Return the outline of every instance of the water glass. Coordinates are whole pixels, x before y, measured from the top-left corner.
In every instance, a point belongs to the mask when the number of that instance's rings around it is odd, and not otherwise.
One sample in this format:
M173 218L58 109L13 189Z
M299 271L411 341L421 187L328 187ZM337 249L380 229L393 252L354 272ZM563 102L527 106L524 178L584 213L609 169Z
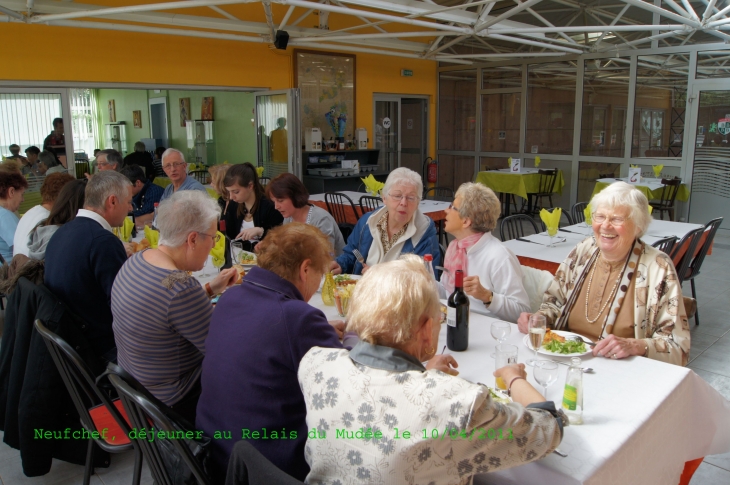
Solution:
M509 322L501 321L496 321L491 324L490 331L492 337L500 344L504 343L504 342L510 334L511 330L511 325ZM495 358L495 353L493 352L489 357Z
M544 392L543 396L547 399L547 388L555 382L556 382L558 375L558 363L548 360L539 360L535 362L534 369L534 378L544 388Z
M527 365L533 366L537 359L537 353L542 344L546 331L546 320L544 315L537 313L530 315L528 326L528 333L530 344L533 348L535 352L534 358L527 361Z
M496 346L495 361L495 370L504 367L504 366L517 363L518 348L514 345L500 344ZM507 385L501 377L497 377L496 380L495 385L498 389L507 390Z

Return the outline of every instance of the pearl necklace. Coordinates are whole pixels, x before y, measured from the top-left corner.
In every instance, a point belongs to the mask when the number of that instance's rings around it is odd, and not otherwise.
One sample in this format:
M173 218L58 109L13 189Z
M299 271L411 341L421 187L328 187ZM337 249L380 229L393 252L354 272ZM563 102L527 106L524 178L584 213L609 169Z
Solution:
M600 256L600 250L598 256L594 264L589 278L588 285L585 298L585 317L588 322L592 324L596 322L600 317L606 308L609 303L613 301L614 293L617 289L621 279L622 275L620 273L607 299L599 311L597 315L593 320L588 317L589 297L590 291L595 269L599 262Z

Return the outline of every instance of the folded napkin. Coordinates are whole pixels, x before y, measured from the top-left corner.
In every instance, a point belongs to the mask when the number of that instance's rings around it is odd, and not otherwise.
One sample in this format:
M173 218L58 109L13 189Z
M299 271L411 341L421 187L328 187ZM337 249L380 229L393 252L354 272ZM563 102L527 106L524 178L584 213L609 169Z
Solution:
M534 161L535 163L535 167L539 167L539 166L541 162L541 158L538 156L536 156Z
M652 167L655 177L656 178L660 178L660 175L664 165L653 165Z
M632 165L631 163L630 168L639 168L639 165L633 164Z
M549 235L554 235L557 233L562 212L562 209L558 207L559 208L554 208L552 212L542 208L539 215L541 219L545 224L547 231Z
M589 203L583 211L585 219L585 221L587 225L591 225L592 223L592 210L590 205Z
M220 236L218 241L210 252L210 254L213 258L213 265L216 267L222 267L225 262L225 235L220 232L216 232Z
M132 221L130 217L125 217L124 221L122 226L117 228L113 228L113 232L121 241L125 242L129 242L131 237L134 226L134 222Z
M371 173L367 178L361 178L361 179L365 186L368 192L372 194L376 198L380 193L385 184L376 180Z
M650 204L648 207L649 214L652 214L653 212L653 208Z
M256 169L257 175L258 177L262 177L264 173L264 168L263 166L261 167L257 167Z
M145 238L150 242L150 247L154 249L158 247L159 231L153 230L149 226L145 226L144 230Z

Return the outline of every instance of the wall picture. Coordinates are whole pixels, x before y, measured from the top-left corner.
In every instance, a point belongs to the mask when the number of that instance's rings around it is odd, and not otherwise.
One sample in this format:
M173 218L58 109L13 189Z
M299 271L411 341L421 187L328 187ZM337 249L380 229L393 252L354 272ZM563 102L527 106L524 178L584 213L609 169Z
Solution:
M190 113L190 98L179 98L180 116L180 126L185 128L187 120L191 120Z
M133 122L134 128L142 128L141 111L142 110L136 110L134 111L133 112Z
M201 114L201 120L213 120L213 97L202 97Z
M109 121L111 123L115 123L116 121L116 115L115 102L114 100L110 100L108 101Z

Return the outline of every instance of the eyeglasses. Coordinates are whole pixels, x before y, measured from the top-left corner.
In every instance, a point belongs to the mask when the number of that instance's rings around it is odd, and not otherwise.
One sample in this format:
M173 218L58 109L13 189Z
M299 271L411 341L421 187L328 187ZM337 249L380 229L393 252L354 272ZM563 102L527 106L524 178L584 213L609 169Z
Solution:
M393 194L389 194L389 198L390 197L398 202L400 202L403 200L404 196L403 194L399 194L395 195ZM408 204L412 204L418 201L418 198L415 196L407 196L405 198Z
M458 212L461 210L457 207L453 205L455 204L451 203L448 208L449 210L453 210Z
M100 167L104 167L112 165L112 163L108 162L97 162L97 166Z
M208 233L196 232L200 235L211 237L213 239L214 243L218 243L219 242L221 238L221 234L217 233L214 235L206 234Z
M609 219L605 214L599 213L594 213L591 220L597 223L602 224L608 219L610 225L617 227L623 226L626 222L626 218L614 216Z
M182 167L186 165L186 163L182 162L175 162L177 163L173 163L162 166L163 170L169 170L174 168L178 168Z

